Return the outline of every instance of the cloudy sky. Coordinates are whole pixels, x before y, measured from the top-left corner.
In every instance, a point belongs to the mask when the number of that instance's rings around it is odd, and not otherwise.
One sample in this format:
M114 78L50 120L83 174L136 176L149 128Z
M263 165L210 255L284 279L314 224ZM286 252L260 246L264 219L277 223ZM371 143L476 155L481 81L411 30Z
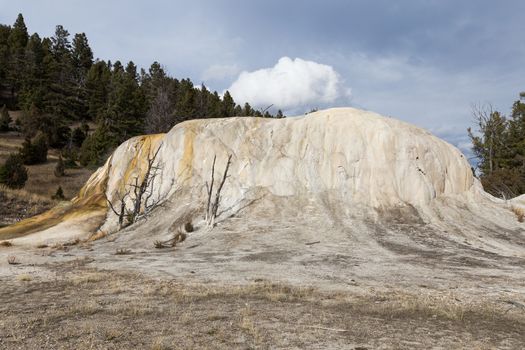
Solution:
M204 82L209 88L221 92L228 88L238 103L246 100L259 108L272 104L283 109L288 115L301 114L313 108L348 105L374 111L411 122L428 129L465 150L468 146L467 127L472 124L471 104L488 103L507 114L513 102L525 88L525 0L490 1L480 0L250 0L135 1L25 0L0 0L0 23L12 24L19 12L23 13L30 31L50 37L56 24L63 24L71 33L86 32L97 58L126 61L132 60L140 66L147 67L155 60L161 62L174 77L189 77L197 84Z

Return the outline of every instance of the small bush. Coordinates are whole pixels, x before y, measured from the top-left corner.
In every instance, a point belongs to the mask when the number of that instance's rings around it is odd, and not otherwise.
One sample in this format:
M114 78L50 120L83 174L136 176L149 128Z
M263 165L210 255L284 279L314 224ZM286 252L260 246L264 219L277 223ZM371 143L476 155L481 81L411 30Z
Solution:
M24 167L22 159L19 155L11 154L7 159L2 167L0 167L0 183L4 184L10 188L18 189L23 188L28 178L27 169Z
M13 245L12 242L8 241L2 241L1 243L0 241L0 246L7 247L11 247Z
M119 248L117 249L115 254L118 255L124 255L131 254L131 250L129 249L123 248Z
M51 198L54 200L64 200L65 198L62 187L60 186L59 186L56 191L55 196L54 194Z
M171 239L171 244L172 246L176 246L177 243L182 242L186 240L187 236L184 232L177 232L174 236L172 240Z
M154 247L157 249L167 248L167 247L164 242L157 240L154 243Z
M82 145L87 136L83 129L79 127L77 127L72 131L71 138L72 144L78 148L80 148Z
M185 222L184 228L185 232L186 232L190 233L194 231L194 227L191 222L187 222L186 224Z
M24 164L28 165L41 164L46 162L47 160L48 144L46 135L42 133L38 133L32 141L28 136L25 140L22 145L22 149L20 151L20 156L22 157Z
M59 155L59 158L55 167L54 171L54 175L57 177L61 177L65 175L65 165L63 159L61 155Z
M7 258L8 264L12 265L16 265L20 263L17 260L16 256L10 256Z

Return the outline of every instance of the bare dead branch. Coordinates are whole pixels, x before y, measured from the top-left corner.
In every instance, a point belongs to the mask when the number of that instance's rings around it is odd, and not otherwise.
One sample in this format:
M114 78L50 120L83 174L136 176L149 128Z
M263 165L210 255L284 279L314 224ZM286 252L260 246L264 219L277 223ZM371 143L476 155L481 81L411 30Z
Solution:
M207 182L206 184L208 197L207 202L206 217L206 221L210 221L210 209L212 194L214 183L214 176L216 159L216 155L214 155L212 166L211 177L211 181L209 187Z
M208 194L207 217L207 222L209 226L213 227L215 224L215 220L217 216L217 213L221 197L221 192L226 180L228 176L228 172L231 162L232 155L229 155L228 158L221 182L220 183L215 194L215 199L213 203L211 203L212 192L213 186L213 181L209 188ZM214 170L216 155L214 161L212 168L212 182L214 178Z

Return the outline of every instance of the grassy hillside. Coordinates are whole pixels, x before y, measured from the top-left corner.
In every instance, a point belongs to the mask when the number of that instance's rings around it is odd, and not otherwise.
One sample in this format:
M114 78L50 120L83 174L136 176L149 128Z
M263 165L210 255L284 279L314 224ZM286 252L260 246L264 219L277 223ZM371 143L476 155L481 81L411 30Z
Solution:
M57 203L51 197L60 185L63 189L66 199L70 199L74 197L94 170L80 167L66 169L66 174L62 177L55 177L54 171L59 154L57 150L50 149L48 153L48 161L44 164L32 165L26 166L28 170L28 179L23 190L12 190L4 187L0 187L0 225L4 225L13 223L23 218L35 215L54 206ZM13 131L5 133L0 133L0 163L2 165L10 153L17 153L25 138L20 133ZM19 112L9 112L14 121L19 116Z

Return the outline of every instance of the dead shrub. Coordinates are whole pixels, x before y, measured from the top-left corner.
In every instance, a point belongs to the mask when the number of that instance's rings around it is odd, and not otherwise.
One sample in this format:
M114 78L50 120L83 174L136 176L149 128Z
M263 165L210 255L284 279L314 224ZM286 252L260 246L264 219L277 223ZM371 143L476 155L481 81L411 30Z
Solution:
M13 245L12 242L8 241L2 241L1 243L0 241L0 246L5 247L11 247Z
M131 249L122 248L118 248L116 251L115 255L124 255L131 254Z
M73 246L79 244L81 242L79 238L78 238L74 239L74 240L63 243L64 246Z
M194 225L193 227L191 220L190 222L186 222L184 225L184 229L186 233L187 232L190 233L194 231Z
M163 242L158 240L157 240L155 241L154 242L154 247L157 249L161 249L169 247Z
M171 241L172 246L176 246L176 244L184 241L187 237L186 233L182 232L178 232L174 234L174 236Z
M13 265L21 264L17 261L17 260L16 256L9 256L7 259L8 264Z

